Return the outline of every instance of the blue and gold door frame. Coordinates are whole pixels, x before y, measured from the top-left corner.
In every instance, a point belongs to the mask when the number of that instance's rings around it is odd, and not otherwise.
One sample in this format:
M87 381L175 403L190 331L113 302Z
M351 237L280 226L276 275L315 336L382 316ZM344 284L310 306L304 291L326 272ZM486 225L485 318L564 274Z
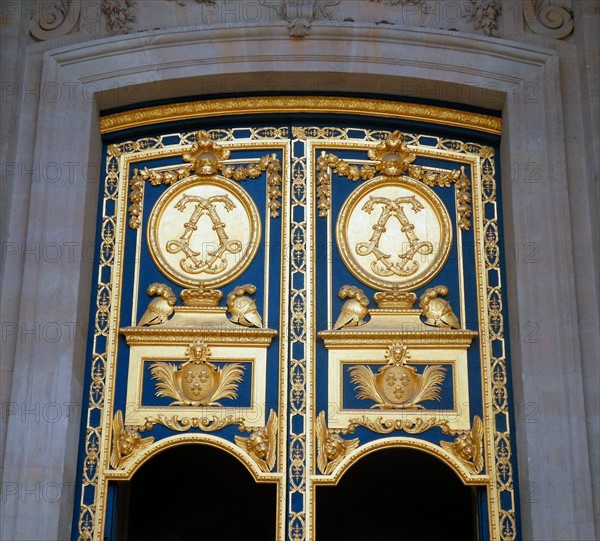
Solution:
M96 266L91 319L94 330L87 358L87 404L83 425L73 539L104 539L111 528L111 485L130 480L150 458L177 445L195 444L215 447L241 461L257 483L272 483L278 492L273 517L277 539L315 540L319 486L334 485L362 458L388 448L407 447L435 457L478 494L478 538L507 541L518 539L517 483L511 412L509 357L502 271L500 188L498 161L500 119L490 115L401 102L339 97L260 97L186 102L117 113L100 118L105 143L104 176L99 207Z

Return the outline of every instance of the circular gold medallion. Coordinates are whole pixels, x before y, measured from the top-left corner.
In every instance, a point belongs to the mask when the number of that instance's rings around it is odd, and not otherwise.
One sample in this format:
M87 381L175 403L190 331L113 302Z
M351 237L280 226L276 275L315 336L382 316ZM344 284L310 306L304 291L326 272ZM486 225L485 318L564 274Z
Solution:
M148 224L148 243L151 256L161 271L175 283L189 287L209 286L216 287L229 283L243 273L255 257L261 240L261 227L258 210L248 194L232 181L216 175L209 178L194 176L176 183L162 194L152 210Z
M425 185L409 177L393 180L382 177L377 177L356 189L348 198L342 208L338 219L336 237L341 256L351 273L364 283L376 289L397 289L407 291L416 289L430 280L439 272L447 260L452 242L452 228L448 213L439 197Z

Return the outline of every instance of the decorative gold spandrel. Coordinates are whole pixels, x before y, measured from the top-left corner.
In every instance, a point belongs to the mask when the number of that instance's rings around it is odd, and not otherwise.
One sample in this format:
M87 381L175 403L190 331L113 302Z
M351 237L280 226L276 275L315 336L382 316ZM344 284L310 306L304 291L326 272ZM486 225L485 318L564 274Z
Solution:
M452 228L450 218L444 205L435 192L407 176L395 181L384 177L378 177L362 185L352 192L342 207L337 221L336 238L341 258L352 274L362 282L376 289L410 291L428 282L441 270L449 255L452 243Z
M156 396L176 399L169 406L190 406L194 407L203 406L221 406L220 400L237 398L238 383L242 381L245 369L244 365L227 362L223 368L217 366L209 361L210 349L208 345L202 342L197 341L190 344L186 353L189 357L188 361L181 365L170 363L154 363L149 367L153 379L158 380L156 387Z
M274 410L271 410L266 426L253 429L248 429L243 425L239 427L241 431L252 432L248 438L235 435L234 439L237 446L245 450L249 455L258 465L262 471L269 472L273 470L276 460L277 435L279 427L279 423L278 418Z
M473 425L470 430L458 432L453 431L446 427L442 432L454 435L461 434L452 442L440 441L441 447L452 454L473 474L479 474L483 469L484 464L483 449L483 422L479 416L474 416Z
M113 469L119 469L137 453L142 451L154 442L154 437L150 437L142 438L137 430L125 426L123 420L123 415L121 410L117 410L114 415L112 425L112 449L110 457L110 464Z
M325 418L325 412L320 412L316 418L315 425L317 440L317 466L320 472L324 475L330 475L345 457L353 450L359 446L359 439L357 438L346 440L341 437L338 432L329 430Z
M395 342L389 346L385 356L389 363L384 367L380 368L375 375L367 365L356 365L349 368L351 382L356 384L357 398L361 400L370 400L374 402L372 408L394 409L413 408L422 409L420 402L431 400L439 401L441 388L446 374L446 368L439 366L426 366L422 374L418 373L416 368L408 364L410 357L407 347L400 342Z
M344 285L340 290L338 295L340 299L350 298L344 304L338 317L333 327L334 330L346 327L359 326L365 323L364 319L368 313L369 300L362 290L354 286Z

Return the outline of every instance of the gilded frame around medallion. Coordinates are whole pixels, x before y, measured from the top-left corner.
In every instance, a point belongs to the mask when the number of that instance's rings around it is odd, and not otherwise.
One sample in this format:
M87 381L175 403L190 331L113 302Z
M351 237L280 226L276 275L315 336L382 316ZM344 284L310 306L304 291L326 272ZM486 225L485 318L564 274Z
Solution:
M372 148L381 137L379 132L362 141L344 142L344 130L308 127L298 128L288 137L283 128L250 128L251 135L244 141L234 141L233 130L212 130L228 149L246 145L261 149L275 145L285 153L282 244L294 255L285 261L282 271L281 344L282 369L278 394L282 410L279 435L278 461L282 469L270 474L261 472L252 461L247 464L258 481L278 483L278 500L285 501L285 483L295 508L279 509L277 530L282 538L309 540L314 532L314 492L317 483L335 484L352 463L383 445L400 445L399 438L385 438L357 453L351 453L327 476L317 475L312 453L317 440L313 420L317 415L312 388L315 375L314 253L307 246L317 215L316 196L310 188L317 161L314 146ZM471 476L449 451L438 447L432 453L463 470L461 477L490 489L489 508L492 525L491 538L506 541L514 539L515 507L508 414L506 360L503 355L492 354L492 343L504 347L502 328L502 297L499 262L498 234L493 150L482 144L438 138L437 144L419 144L419 136L411 136L410 147L424 155L442 156L451 161L471 165L473 173L473 220L477 249L480 327L490 330L489 340L482 340L481 358L486 367L481 389L491 407L485 414L485 459L491 471L482 476ZM101 535L108 479L128 479L140 464L155 452L156 446L149 447L123 470L110 473L108 466L111 431L110 415L98 422L98 411L112 411L112 390L116 374L109 360L117 351L115 327L120 319L117 285L113 280L118 274L105 272L120 268L122 257L115 242L115 230L124 227L127 219L126 179L124 175L130 164L152 155L170 155L188 147L191 141L184 135L178 147L167 148L159 139L145 138L109 146L106 159L106 180L101 228L101 241L92 356L89 362L90 385L84 449L84 468L79 523L79 539L94 539ZM108 133L170 121L208 118L256 113L326 112L420 121L461 127L493 134L500 134L501 121L496 117L429 106L353 98L307 97L270 97L266 98L235 98L159 106L101 117L101 133ZM211 434L181 434L176 437L178 444L194 441L214 444ZM293 144L303 145L304 157L298 157L291 153ZM460 322L466 321L462 300ZM223 450L242 456L237 449L227 449ZM498 416L506 417L506 421L495 421ZM290 441L284 441L282 434L288 434ZM414 438L404 438L405 444ZM288 338L293 347L287 348Z
M148 247L153 260L166 276L179 285L196 288L200 281L205 287L219 287L234 280L244 272L251 263L259 249L262 233L258 209L247 193L232 181L217 175L206 178L191 176L173 185L160 197L152 211L147 226ZM187 201L183 198L202 201L204 207L208 207L212 198L225 205L225 213L237 212L234 220L227 216L227 224L215 209L209 209L214 216L213 222L221 226L220 234L229 245L234 245L230 252L234 259L229 270L216 273L215 277L199 281L195 274L190 271L184 272L170 261L169 254L181 253L183 243L179 240L169 240L164 248L158 236L171 234L175 239L180 231L161 231L169 227L161 228L161 223L168 221L167 210L177 197L179 201L174 207L179 210ZM236 226L246 225L248 238L243 241L229 239L224 228L233 221ZM188 258L181 260L180 267L194 255L202 257L201 251L210 252L211 248L219 249L203 242L197 254L191 250L191 245L187 248L190 252ZM204 198L189 196L194 191L203 190ZM198 227L191 219L189 223L189 231ZM178 252L174 252L169 245L178 243ZM201 266L207 267L207 263L200 258ZM206 196L206 192L221 195ZM234 222L244 220L243 224Z
M450 218L441 200L430 190L417 181L405 176L401 183L392 181L383 177L377 177L353 191L344 203L337 221L336 238L342 259L353 275L364 283L374 288L383 290L395 288L401 291L411 291L432 280L447 261L450 251L453 236ZM381 271L386 269L377 269L375 264L381 260L371 261L371 270L358 258L365 255L360 252L360 248L370 249L369 254L372 255L379 246L380 236L374 241L372 236L369 248L365 239L358 244L350 241L350 235L358 229L354 223L364 219L364 211L373 214L372 202L388 206L392 205L400 207L397 201L413 199L408 203L416 204L415 194L426 202L425 211L434 216L436 223L434 229L439 229L439 237L430 242L432 263L415 275L411 273L396 275L392 271L399 271L394 267L385 274ZM371 194L378 192L380 188L391 189L405 195L394 200L377 201L377 197ZM377 220L372 227L375 236L387 223L380 225ZM417 211L423 211L423 205L418 203L420 207L416 207ZM431 239L431 232L424 232L429 234L427 238ZM406 198L406 192L412 195ZM362 202L364 207L358 208ZM364 201L368 195L369 201ZM389 253L383 256L389 258ZM403 210L399 209L403 216Z

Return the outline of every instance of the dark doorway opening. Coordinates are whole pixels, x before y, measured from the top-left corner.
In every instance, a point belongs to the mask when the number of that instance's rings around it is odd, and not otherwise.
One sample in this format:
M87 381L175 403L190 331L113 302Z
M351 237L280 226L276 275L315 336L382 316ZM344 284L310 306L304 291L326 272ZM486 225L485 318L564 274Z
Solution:
M336 487L317 487L316 498L316 541L470 541L476 538L476 497L473 489L464 485L454 472L439 460L423 452L401 448L393 448L379 451L365 457L347 471Z
M208 445L191 444L170 448L153 457L136 472L129 483L122 483L118 489L117 538L129 541L188 541L192 539L201 539L205 541L237 541L241 539L252 541L270 541L275 539L276 523L276 484L258 484L244 465L227 452Z

